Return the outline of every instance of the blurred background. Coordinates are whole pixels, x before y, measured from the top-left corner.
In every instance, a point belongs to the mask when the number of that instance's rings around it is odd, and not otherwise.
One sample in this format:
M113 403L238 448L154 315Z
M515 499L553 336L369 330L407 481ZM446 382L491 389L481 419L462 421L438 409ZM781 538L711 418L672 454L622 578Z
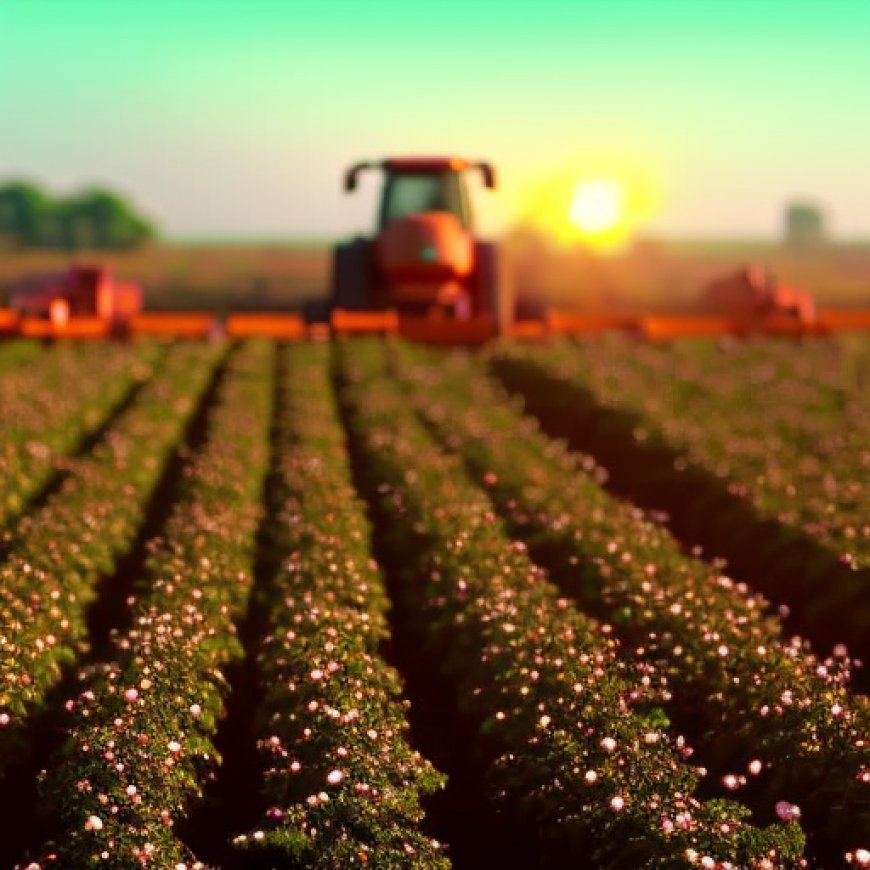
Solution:
M366 178L356 194L341 193L341 173L354 160L406 154L448 154L493 160L500 174L497 192L475 188L474 208L483 234L503 239L517 279L561 305L587 310L679 310L691 306L710 277L746 261L763 262L786 281L811 291L822 305L870 306L870 114L866 110L870 5L866 0L724 2L720 0L417 0L293 0L5 0L0 6L0 302L19 276L96 258L144 285L148 306L166 308L294 308L325 291L332 243L373 227L378 178Z

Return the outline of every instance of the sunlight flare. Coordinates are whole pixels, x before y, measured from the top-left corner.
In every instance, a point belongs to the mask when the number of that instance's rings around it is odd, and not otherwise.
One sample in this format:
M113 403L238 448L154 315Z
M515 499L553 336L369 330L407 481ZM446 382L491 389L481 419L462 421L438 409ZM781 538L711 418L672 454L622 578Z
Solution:
M623 217L624 207L624 196L619 184L613 180L602 179L577 182L569 211L569 220L584 234L595 235L614 229Z

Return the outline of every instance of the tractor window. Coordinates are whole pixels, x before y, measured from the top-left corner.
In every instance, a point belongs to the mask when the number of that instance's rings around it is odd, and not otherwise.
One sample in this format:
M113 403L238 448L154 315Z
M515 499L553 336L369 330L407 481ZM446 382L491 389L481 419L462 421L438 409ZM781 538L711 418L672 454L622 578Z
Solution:
M461 197L459 179L455 172L415 174L397 174L388 178L384 194L381 216L381 224L385 225L390 222L423 211L447 211L457 216L463 225L467 225L464 204Z

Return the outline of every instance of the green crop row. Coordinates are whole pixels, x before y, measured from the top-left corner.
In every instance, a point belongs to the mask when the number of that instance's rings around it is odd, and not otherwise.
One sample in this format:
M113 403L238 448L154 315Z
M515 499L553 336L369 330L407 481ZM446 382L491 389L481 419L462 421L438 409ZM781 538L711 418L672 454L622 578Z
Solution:
M681 738L670 735L662 706L670 693L664 673L648 662L628 662L620 657L610 627L583 615L559 594L529 558L524 545L509 540L486 495L467 478L460 462L439 449L414 415L404 390L384 378L385 354L379 343L354 342L339 346L345 407L368 491L385 517L386 537L397 561L406 565L399 588L431 655L457 684L462 705L481 722L479 749L492 759L490 791L497 808L535 834L540 855L555 855L601 867L799 867L804 840L794 820L761 829L748 823L748 809L730 800L701 801L695 795L699 774L685 759L692 752ZM415 384L422 404L434 399L426 381Z
M252 582L256 531L261 514L260 495L267 466L274 348L268 343L254 341L231 354L207 426L207 441L185 467L175 507L160 536L151 542L145 573L132 602L132 628L115 638L116 658L82 673L78 695L66 705L73 715L67 741L42 784L42 804L56 821L59 833L38 866L79 870L90 867L135 868L146 866L165 868L202 867L174 831L219 760L213 739L228 689L222 669L243 653L233 625L247 604Z
M147 380L162 348L151 341L129 346L94 344L56 346L43 352L35 359L3 373L0 379L0 406L4 410L0 419L0 531L19 514L26 502L48 479L57 466L59 458L73 450L88 433L97 429L135 383Z
M270 512L268 545L277 566L268 595L270 629L258 659L263 698L258 717L258 747L265 775L266 816L260 828L234 840L241 851L258 854L261 865L332 869L355 868L445 868L450 866L438 843L420 833L421 795L436 790L443 780L408 743L406 709L399 676L378 654L378 646L387 634L385 615L387 601L379 571L370 554L368 521L353 488L343 433L330 387L327 346L307 345L287 351L274 433L276 458Z
M462 355L443 356L404 345L395 347L394 373L405 382L406 394L443 442L461 454L476 478L482 482L515 533L521 536L561 585L586 610L612 623L632 658L650 663L667 676L677 721L693 724L692 737L716 769L725 792L745 788L746 798L763 812L802 813L814 847L829 854L867 846L860 841L870 829L870 709L865 698L847 691L848 665L841 660L818 661L799 640L785 641L777 619L766 614L765 601L704 562L684 555L667 531L600 489L600 473L588 459L569 453L562 444L543 435L534 422L487 377L479 364Z
M625 342L558 344L545 349L515 348L499 351L498 358L532 364L566 382L592 391L598 403L639 414L646 438L657 438L685 453L688 461L729 482L732 491L751 502L761 513L827 544L844 562L856 568L870 566L870 527L866 507L870 499L870 404L866 399L870 342L863 341L863 355L832 340L794 347L773 342L717 350L712 344L693 342L667 350L640 347Z
M20 365L27 363L42 353L42 343L29 339L14 339L10 340L0 341L0 373L6 375Z
M219 356L213 348L190 344L170 348L156 376L144 386L133 405L117 418L88 456L70 461L64 481L42 506L19 520L0 567L0 773L9 762L27 716L42 703L49 689L58 681L62 666L72 664L87 644L86 609L94 598L98 578L112 571L118 557L130 547L144 518L147 502L202 393Z

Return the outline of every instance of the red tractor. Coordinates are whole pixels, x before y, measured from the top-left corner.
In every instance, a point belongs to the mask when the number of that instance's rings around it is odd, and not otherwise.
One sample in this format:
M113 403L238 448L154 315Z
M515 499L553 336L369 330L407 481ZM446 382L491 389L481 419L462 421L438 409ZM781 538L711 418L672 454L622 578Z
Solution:
M797 329L811 329L816 323L817 315L814 300L806 291L781 283L769 269L759 265L751 264L708 284L704 292L704 301L707 307L732 317L742 330L764 329L777 323L791 324Z
M374 239L360 237L338 245L334 252L330 301L333 325L360 323L360 329L375 328L379 322L378 311L404 331L402 324L417 321L417 337L434 336L439 327L446 340L462 334L462 324L477 324L480 337L509 333L516 317L545 319L544 307L525 299L515 299L505 280L496 244L476 239L465 174L469 170L481 171L485 187L495 189L495 173L491 164L452 157L406 157L354 164L345 174L344 189L354 191L361 170L380 167L385 175L379 211L378 231Z
M116 281L110 270L101 266L80 266L72 265L66 272L29 276L20 280L12 289L10 296L11 309L24 316L49 320L61 327L78 318L96 318L108 324L112 331L124 331L132 317L142 311L142 290L137 284Z

